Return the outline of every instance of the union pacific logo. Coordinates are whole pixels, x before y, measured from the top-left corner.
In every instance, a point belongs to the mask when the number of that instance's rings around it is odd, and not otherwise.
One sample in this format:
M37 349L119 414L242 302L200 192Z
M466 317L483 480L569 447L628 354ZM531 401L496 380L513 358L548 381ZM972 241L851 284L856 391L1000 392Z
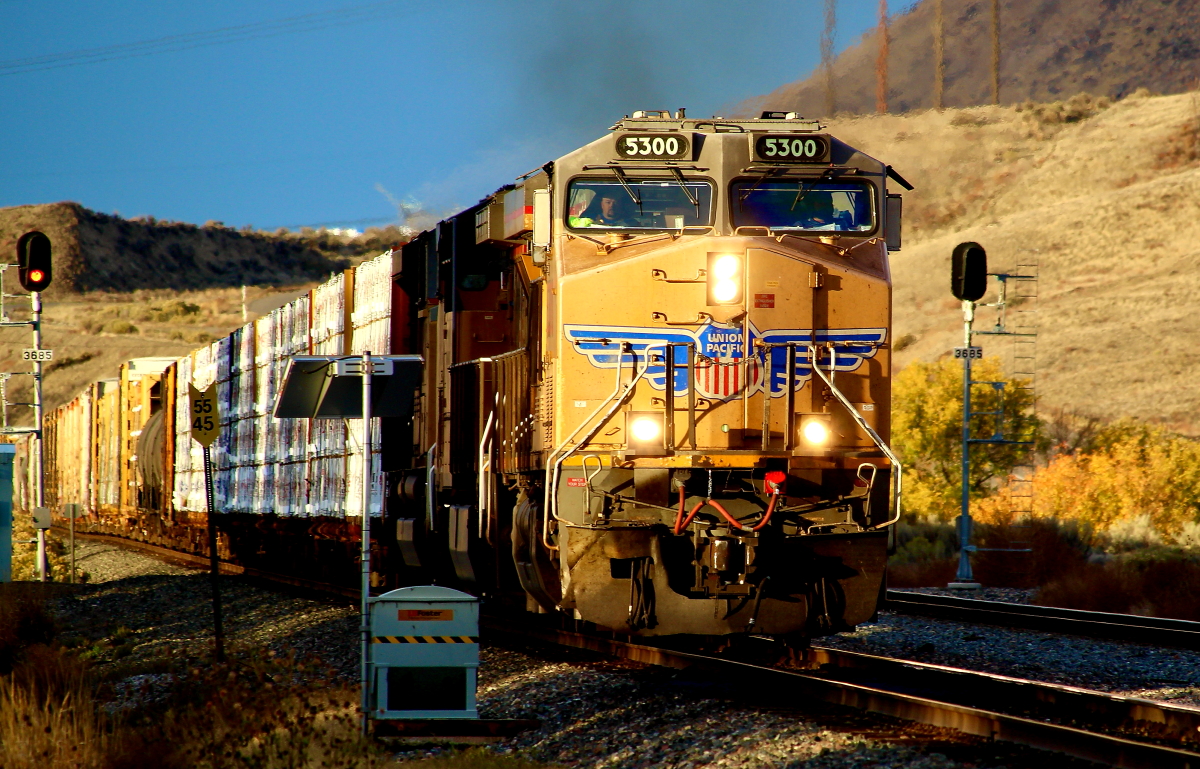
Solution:
M694 345L699 357L696 366L696 388L702 398L726 400L743 394L752 395L769 386L771 397L781 397L787 393L787 348L766 349L754 346L757 339L769 344L797 343L794 388L799 391L812 376L809 346L818 346L818 364L825 371L852 372L873 356L886 338L887 330L883 328L847 329L778 329L759 331L751 322L746 330L711 324L692 331L654 327L609 326L567 324L564 333L577 352L586 356L595 368L614 369L619 365L632 368L644 365L648 348L655 355L665 355L665 344L676 344L673 392L680 396L687 393L687 350L682 345ZM667 366L661 359L650 364L645 377L655 389L666 390ZM831 363L827 346L836 343L836 352ZM621 353L623 345L628 345L627 352ZM746 350L753 351L746 359Z

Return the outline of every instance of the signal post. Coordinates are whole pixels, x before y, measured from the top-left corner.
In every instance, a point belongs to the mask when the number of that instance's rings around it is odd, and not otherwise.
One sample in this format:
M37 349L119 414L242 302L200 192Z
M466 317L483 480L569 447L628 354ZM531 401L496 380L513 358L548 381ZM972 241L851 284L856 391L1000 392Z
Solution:
M33 347L23 350L22 358L32 363L34 383L32 403L14 404L34 407L35 425L31 428L14 428L7 425L7 400L2 404L4 415L0 433L7 434L33 433L35 437L33 461L35 477L34 521L37 532L37 571L39 581L46 582L46 531L49 527L50 516L45 504L44 454L43 435L44 413L42 391L43 363L52 360L52 351L41 348L41 292L48 288L52 280L52 244L48 237L39 231L30 231L21 236L17 244L17 261L19 281L22 287L30 292L31 316L29 321L8 321L3 309L3 299L19 297L4 293L0 281L0 327L30 326L33 334Z

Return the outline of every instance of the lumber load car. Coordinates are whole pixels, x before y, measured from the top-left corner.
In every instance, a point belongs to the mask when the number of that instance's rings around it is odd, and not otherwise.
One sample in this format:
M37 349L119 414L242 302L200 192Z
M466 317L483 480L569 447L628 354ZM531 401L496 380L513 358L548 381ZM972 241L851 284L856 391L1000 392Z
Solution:
M354 586L363 480L355 420L281 420L271 412L292 355L413 354L425 360L412 418L374 420L373 583L381 589L432 582L460 587L513 610L557 613L626 634L720 636L748 631L800 639L848 628L872 616L882 587L890 530L899 516L900 476L889 442L891 289L888 254L900 246L900 197L889 185L907 186L894 170L792 114L766 113L758 120L693 119L664 112L638 112L617 122L609 134L545 165L402 245L177 362L131 362L116 383L100 383L51 416L48 432L51 506L78 501L89 513L79 527L203 553L206 514L199 448L188 436L187 387L218 384L223 433L214 448L221 556L232 563L295 580Z

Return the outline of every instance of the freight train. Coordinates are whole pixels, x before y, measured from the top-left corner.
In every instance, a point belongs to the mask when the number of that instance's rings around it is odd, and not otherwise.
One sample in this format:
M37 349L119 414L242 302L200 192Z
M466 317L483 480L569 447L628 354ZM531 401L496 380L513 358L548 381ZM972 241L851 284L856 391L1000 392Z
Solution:
M188 388L217 384L222 432L213 448L219 553L227 563L301 583L355 586L359 521L372 515L372 585L379 590L430 582L458 587L508 610L553 613L625 634L719 637L750 632L800 640L846 629L871 617L883 587L890 533L900 514L901 469L889 443L891 291L889 252L901 246L901 175L793 113L765 113L758 119L691 119L682 112L638 111L617 121L609 134L543 166L397 247L182 359L135 359L49 416L45 432L48 506L83 505L77 528L204 555L207 514L200 448L189 436ZM418 355L424 362L410 417L372 420L373 496L363 511L360 421L275 419L272 412L292 355L352 355L367 352ZM26 462L24 500L28 507L32 479Z

